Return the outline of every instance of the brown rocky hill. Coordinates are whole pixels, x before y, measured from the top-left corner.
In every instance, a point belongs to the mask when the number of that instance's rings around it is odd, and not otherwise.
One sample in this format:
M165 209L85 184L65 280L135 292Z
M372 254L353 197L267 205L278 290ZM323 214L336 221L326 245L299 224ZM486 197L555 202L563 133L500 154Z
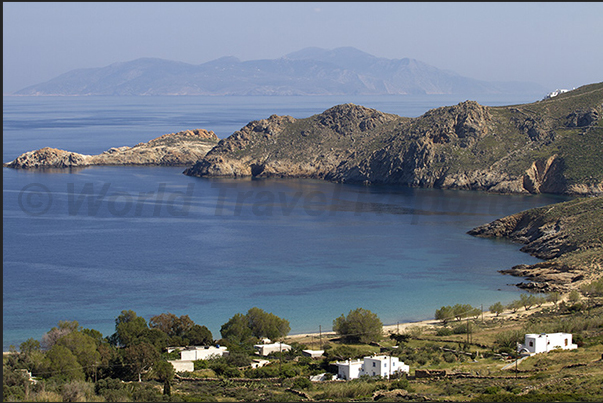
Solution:
M96 165L147 165L180 166L190 165L204 157L207 152L217 144L218 139L214 132L201 129L196 130L189 130L164 135L145 143L140 143L132 147L127 146L110 149L98 155L86 155L47 147L37 150L24 153L11 162L4 164L5 167L26 169L39 168L59 168L80 167Z
M547 261L531 265L519 265L507 270L501 270L502 273L525 278L530 281L517 284L520 288L542 291L566 290L601 277L603 265L603 196L579 198L565 202L528 210L502 218L475 228L468 232L470 235L489 238L506 238L525 245L520 250Z
M529 104L498 107L486 107L472 101L434 109L417 118L406 118L351 104L338 105L320 114L303 119L274 115L266 119L252 122L222 141L202 159L183 173L193 176L277 177L297 177L318 178L338 182L481 190L504 193L598 194L603 192L603 125L601 117L603 110L603 83L584 86L552 98Z

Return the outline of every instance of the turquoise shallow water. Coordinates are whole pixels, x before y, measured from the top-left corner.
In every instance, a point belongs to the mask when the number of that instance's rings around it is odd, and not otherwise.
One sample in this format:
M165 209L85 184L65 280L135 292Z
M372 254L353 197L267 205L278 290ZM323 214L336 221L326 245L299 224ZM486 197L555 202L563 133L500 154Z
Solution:
M496 272L516 264L538 261L519 251L520 246L504 241L473 238L465 233L473 227L511 213L563 200L554 196L504 196L472 192L346 185L310 180L244 180L192 178L182 175L182 168L132 167L97 167L74 171L42 172L3 170L3 349L32 337L38 339L60 320L76 320L109 336L114 330L114 320L123 309L132 309L145 318L164 312L190 316L195 322L207 326L218 339L220 326L232 316L256 306L290 321L293 334L331 329L333 319L358 307L375 311L385 324L430 318L438 307L462 302L486 308L495 301L507 302L517 298L520 291L507 284L522 281ZM265 98L253 105L249 99L145 99L38 100L5 98L5 162L24 151L49 145L85 153L97 153L114 146L135 144L168 132L194 128L236 130L250 120L268 117L275 101ZM329 99L304 100L288 99L289 114L305 116L322 111ZM380 101L392 108L404 109L404 99Z

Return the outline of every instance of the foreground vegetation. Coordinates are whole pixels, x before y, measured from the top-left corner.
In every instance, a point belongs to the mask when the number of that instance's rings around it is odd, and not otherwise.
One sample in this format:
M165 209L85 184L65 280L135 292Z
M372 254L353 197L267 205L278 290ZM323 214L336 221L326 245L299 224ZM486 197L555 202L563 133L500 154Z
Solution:
M254 307L245 314L237 314L221 327L221 340L213 340L207 328L195 324L186 316L163 314L151 318L148 322L131 311L123 311L116 320L116 333L106 338L93 329L83 329L75 322L61 322L39 341L30 339L3 357L3 401L10 401L387 401L603 401L603 282L599 279L568 295L553 293L546 296L527 294L508 306L494 303L487 315L467 305L459 304L438 309L439 320L427 326L412 326L401 332L375 334L374 328L382 328L381 321L372 312L359 308L334 320L334 328L339 332L320 335L288 336L289 326L287 321ZM335 361L362 357L377 353L395 356L411 366L410 374L388 379L365 377L347 382L331 380L337 371ZM515 365L516 344L523 341L524 333L569 332L580 348L576 350L551 352L530 357ZM197 361L193 372L175 374L167 359L178 359L178 353L166 353L167 345L209 344L217 342L228 345L229 356ZM270 363L255 369L250 365L255 357L253 344L266 334L292 345L291 351L265 357ZM325 352L321 358L305 357L303 349L321 349ZM322 374L325 381L313 382L310 377ZM436 375L430 378L424 369Z

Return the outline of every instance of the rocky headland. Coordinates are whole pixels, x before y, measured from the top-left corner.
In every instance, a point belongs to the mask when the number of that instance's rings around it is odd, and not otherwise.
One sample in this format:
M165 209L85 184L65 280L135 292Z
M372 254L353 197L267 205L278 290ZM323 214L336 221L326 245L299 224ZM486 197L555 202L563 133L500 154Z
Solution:
M525 245L520 250L546 261L532 265L520 265L499 272L525 278L529 281L516 284L520 288L542 292L555 291L565 291L600 277L603 273L603 196L593 197L579 198L566 202L559 203L525 211L502 218L473 229L467 233L474 236L492 238L505 238Z
M132 147L125 146L112 148L98 155L86 155L47 147L37 150L24 153L11 162L3 164L6 167L24 169L70 168L100 165L147 165L170 166L186 166L194 163L201 158L216 145L219 140L214 132L201 129L187 130L176 133L166 134L145 143L140 143Z
M205 177L221 176L242 177L294 177L315 178L344 183L382 184L474 190L504 193L549 193L575 195L593 195L603 193L603 126L601 117L603 113L603 82L582 87L557 96L530 104L499 107L487 107L471 101L434 109L417 118L407 118L352 104L338 105L320 114L303 119L274 115L269 118L252 122L221 141L196 164L184 171L186 175Z

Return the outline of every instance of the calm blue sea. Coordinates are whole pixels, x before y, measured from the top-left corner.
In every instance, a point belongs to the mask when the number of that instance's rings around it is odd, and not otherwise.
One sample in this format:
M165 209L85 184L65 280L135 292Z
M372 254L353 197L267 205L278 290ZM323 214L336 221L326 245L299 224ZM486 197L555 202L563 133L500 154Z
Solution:
M82 326L97 329L107 336L114 332L114 319L126 308L146 318L165 312L190 316L196 323L207 326L218 340L220 327L234 315L256 306L290 321L293 334L331 330L333 319L358 307L374 311L385 324L432 318L437 307L463 302L487 309L494 301L509 302L521 293L512 285L522 280L501 275L496 270L539 261L519 251L520 245L500 240L477 239L465 233L473 227L521 210L565 200L555 196L503 196L476 192L344 185L312 180L200 179L182 175L183 168L135 167L97 167L77 170L41 172L3 169L3 350L31 338L38 339L61 320L77 320ZM341 103L353 103L404 116L418 116L434 107L456 104L469 98L446 96L391 96L373 97L3 97L3 161L8 162L23 152L47 146L93 155L114 146L131 145L179 130L201 128L212 130L222 139L249 122L276 114L304 118ZM536 99L493 96L475 101L492 106L530 102Z

